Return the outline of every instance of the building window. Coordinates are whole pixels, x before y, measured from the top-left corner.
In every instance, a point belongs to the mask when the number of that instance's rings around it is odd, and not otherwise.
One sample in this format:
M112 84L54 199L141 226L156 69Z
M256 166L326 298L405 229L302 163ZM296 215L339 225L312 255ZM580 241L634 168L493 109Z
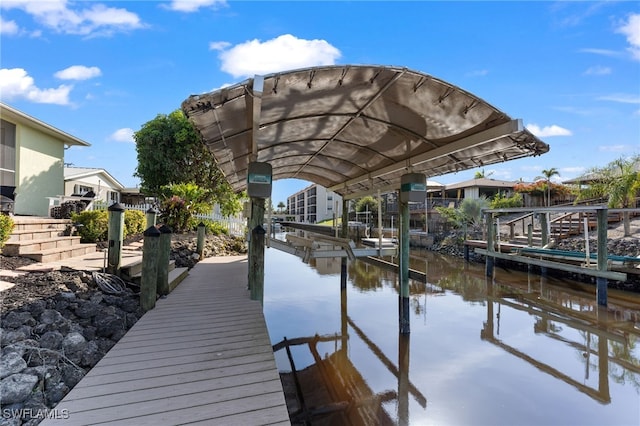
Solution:
M8 122L4 120L0 120L0 186L6 186L15 189L16 155L16 128L15 124Z
M75 184L77 185L74 185L74 194L72 195L84 195L89 192L93 192L93 187L79 184Z

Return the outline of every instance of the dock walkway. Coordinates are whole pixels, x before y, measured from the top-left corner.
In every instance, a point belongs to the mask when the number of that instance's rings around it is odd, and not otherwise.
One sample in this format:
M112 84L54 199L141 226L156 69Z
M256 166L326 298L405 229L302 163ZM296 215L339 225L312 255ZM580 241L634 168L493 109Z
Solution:
M247 256L211 257L199 262L181 284L164 299L159 300L155 308L146 313L108 353L69 393L55 408L56 419L47 419L40 425L172 425L191 424L214 425L243 425L290 424L282 387L260 302L250 300L247 288Z

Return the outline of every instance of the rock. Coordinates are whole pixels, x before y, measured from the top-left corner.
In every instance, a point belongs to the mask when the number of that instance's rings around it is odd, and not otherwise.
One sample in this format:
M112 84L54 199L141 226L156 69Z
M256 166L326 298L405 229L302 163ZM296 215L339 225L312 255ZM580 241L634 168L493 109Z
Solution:
M21 374L19 373L8 376L0 381L0 395L2 395L2 404L10 404L25 401L30 395L34 387L38 381L38 377L34 375Z
M83 318L91 318L95 316L99 309L100 304L90 301L85 301L79 303L77 308L75 309L75 313L78 317Z
M64 364L61 368L61 372L62 378L64 382L69 388L73 388L82 378L86 374L85 370L77 368L74 366L68 364Z
M2 330L2 334L0 336L0 344L3 346L7 346L19 341L22 341L28 338L28 335L22 330L10 330L8 331Z
M72 332L67 335L62 342L62 350L65 356L73 362L77 364L81 362L82 355L87 345L87 342L83 335L77 332Z
M125 327L124 315L118 315L114 306L109 306L98 313L94 318L93 324L96 328L96 335L102 337L109 337L118 331L124 329Z
M18 328L24 324L35 325L35 320L30 312L19 312L13 311L8 313L5 317L2 322L2 326L5 328L14 329Z
M45 309L40 316L40 322L46 324L53 324L55 323L64 321L64 319L61 314L57 311L53 309Z
M41 315L42 313L46 308L46 301L39 299L41 300L36 300L31 302L27 307L30 313L31 311L32 316L37 317Z
M49 405L54 405L61 401L68 392L70 388L64 383L60 382L55 384L54 386L44 392L45 400Z
M0 359L0 379L4 379L4 378L14 374L22 372L23 370L27 368L27 364L19 353L15 352L10 352L6 353L3 353L2 359Z
M44 348L53 350L57 350L61 348L64 337L60 332L56 331L50 331L43 334L39 340L40 346Z
M82 354L81 361L81 366L90 368L96 365L104 355L105 353L101 351L97 343L93 341L87 342L87 344Z

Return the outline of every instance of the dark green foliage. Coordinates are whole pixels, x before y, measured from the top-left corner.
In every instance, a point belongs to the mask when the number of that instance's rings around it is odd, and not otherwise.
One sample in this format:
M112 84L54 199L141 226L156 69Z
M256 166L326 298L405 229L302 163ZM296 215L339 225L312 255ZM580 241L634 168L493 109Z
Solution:
M101 241L106 241L108 238L108 212L105 210L93 210L89 211L85 211L72 215L71 219L74 224L78 224L82 226L77 226L77 232L81 237L81 241L85 243L93 243Z
M9 238L14 228L14 223L11 217L7 215L0 215L0 247L1 249Z
M160 114L154 119L144 124L141 129L134 134L138 161L138 165L135 173L141 180L141 189L143 193L152 196L161 196L163 187L174 184L192 183L205 190L208 198L203 201L211 205L219 203L223 214L230 215L240 211L241 205L238 199L243 195L234 193L217 165L213 156L202 141L201 136L185 116L181 110L177 110L168 115Z

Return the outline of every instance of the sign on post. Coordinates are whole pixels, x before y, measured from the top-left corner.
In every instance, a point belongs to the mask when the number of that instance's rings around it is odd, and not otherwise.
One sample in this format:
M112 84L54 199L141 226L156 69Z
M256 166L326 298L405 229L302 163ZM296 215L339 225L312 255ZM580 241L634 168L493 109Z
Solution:
M247 184L247 192L249 197L265 199L271 197L272 187L272 168L271 164L262 162L251 162L248 167Z

